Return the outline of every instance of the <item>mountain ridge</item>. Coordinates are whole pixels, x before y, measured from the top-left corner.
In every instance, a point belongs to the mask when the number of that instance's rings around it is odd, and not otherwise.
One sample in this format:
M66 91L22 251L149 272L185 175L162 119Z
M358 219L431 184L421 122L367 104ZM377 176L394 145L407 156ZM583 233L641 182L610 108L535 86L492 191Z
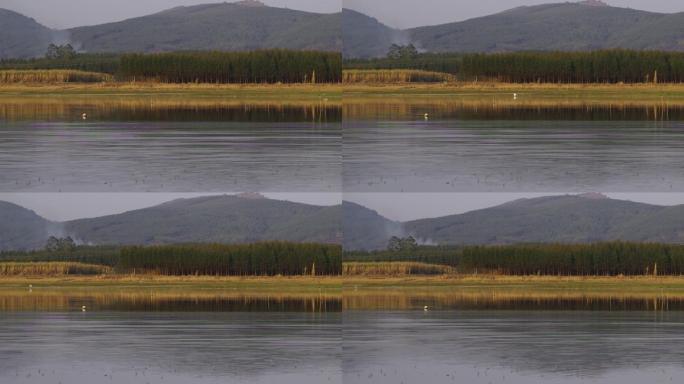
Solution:
M418 27L401 30L407 40L422 51L436 53L446 52L481 53L523 51L578 51L619 48L640 50L655 49L675 51L684 51L684 13L659 13L612 6L600 1L590 0L579 2L551 3L513 8L492 14L460 21ZM365 58L386 56L389 46L386 42L369 36L365 41L345 41L345 45L356 47L355 51L345 50L345 58Z
M526 243L585 243L620 240L626 241L684 243L684 205L664 206L614 199L595 194L549 196L514 200L499 205L458 214L400 222L394 222L399 227L394 234L388 234L381 226L386 225L382 220L392 221L383 217L373 219L380 225L374 230L366 228L362 231L367 235L371 233L376 237L369 240L357 238L348 238L345 230L344 250L369 250L384 249L391 235L412 236L423 244L464 245L484 245ZM361 225L346 216L343 228ZM355 214L360 218L371 214L367 212Z
M322 206L279 200L231 195L214 195L201 197L177 199L150 207L110 215L59 222L52 222L39 216L35 212L12 203L0 202L0 250L26 250L42 248L50 234L60 237L71 236L79 243L98 245L144 245L178 243L243 243L273 240L300 242L315 242L336 244L341 242L340 206ZM21 233L29 234L22 237Z
M0 9L0 25L11 27L0 29L0 59L40 57L44 55L50 43L71 43L79 52L92 53L162 52L169 51L214 50L232 51L277 48L299 50L313 50L342 51L341 13L316 13L268 6L256 1L246 0L235 3L212 3L175 7L151 14L108 23L82 26L63 30L52 30L25 16L13 11Z

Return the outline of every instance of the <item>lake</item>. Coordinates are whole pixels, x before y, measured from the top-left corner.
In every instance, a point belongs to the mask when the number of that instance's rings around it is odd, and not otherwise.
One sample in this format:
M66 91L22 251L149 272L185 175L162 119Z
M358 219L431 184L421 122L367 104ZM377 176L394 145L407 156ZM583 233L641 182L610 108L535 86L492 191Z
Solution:
M204 192L247 191L338 192L341 188L341 107L333 102L255 103L216 99L185 100L125 97L88 99L82 98L34 98L0 101L0 189L4 192Z
M684 108L678 105L657 104L634 105L626 103L605 104L586 104L579 101L516 101L468 100L445 101L416 99L418 100L354 101L344 105L343 183L345 192L545 192L625 191L670 192L684 190L684 145L681 139L684 134Z
M100 289L96 295L83 291L73 295L63 292L57 293L26 292L6 291L0 299L0 382L21 384L60 383L86 384L91 383L274 383L341 383L341 315L339 298L293 297L260 297L204 293L193 298L191 294L169 295L147 291L122 293L112 288L113 294Z
M344 311L343 361L344 383L351 383L563 383L603 383L610 384L667 383L678 382L684 373L684 313L657 311L614 311L466 310L462 311L448 310L425 311L419 309L408 311Z

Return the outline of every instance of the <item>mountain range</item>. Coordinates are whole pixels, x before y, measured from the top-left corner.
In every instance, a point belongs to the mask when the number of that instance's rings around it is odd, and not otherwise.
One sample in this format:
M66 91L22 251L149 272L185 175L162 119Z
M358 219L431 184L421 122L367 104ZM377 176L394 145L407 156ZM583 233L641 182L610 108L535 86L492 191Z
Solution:
M340 206L319 206L264 198L259 195L221 195L175 200L155 206L114 215L63 222L52 222L25 208L10 203L0 202L0 250L26 250L43 248L49 236L65 237L70 236L79 243L99 245L140 245L205 242L230 243L241 243L271 240L304 242L341 243Z
M662 206L609 198L599 194L551 196L516 200L501 205L459 214L402 222L393 221L364 206L347 201L335 206L319 206L264 198L259 195L224 195L175 200L155 206L114 215L63 222L51 222L24 208L10 203L0 202L0 250L33 249L42 248L50 235L61 237L70 236L82 243L103 245L136 244L140 245L203 242L239 243L269 240L284 240L298 242L342 243L346 250L367 250L384 249L391 236L413 236L424 244L474 245L549 242L578 243L619 240L676 243L684 243L684 205Z
M684 12L669 14L614 7L597 0L589 0L575 3L556 3L519 7L494 14L458 22L400 30L391 28L366 15L350 10L343 11L344 48L342 53L348 58L384 57L392 43L412 43L422 52L489 52L575 50L589 50L619 48L641 50L656 49L661 50L684 51ZM354 26L354 30L347 32L347 26Z
M367 250L384 249L391 236L413 236L424 244L470 245L555 242L580 243L618 240L644 242L684 243L684 205L672 206L662 206L608 198L597 194L583 194L521 199L497 206L454 215L403 222L392 221L367 208L351 203L345 204L343 221L344 245L346 250ZM359 226L358 231L349 231L350 227Z
M78 51L91 53L102 52L156 52L186 50L246 50L276 48L300 50L317 50L340 51L342 47L341 26L341 13L323 14L267 6L255 0L247 0L234 3L219 3L177 7L154 14L106 24L79 27L65 30L52 30L27 17L12 11L0 9L0 58L26 58L44 56L50 43L71 43Z

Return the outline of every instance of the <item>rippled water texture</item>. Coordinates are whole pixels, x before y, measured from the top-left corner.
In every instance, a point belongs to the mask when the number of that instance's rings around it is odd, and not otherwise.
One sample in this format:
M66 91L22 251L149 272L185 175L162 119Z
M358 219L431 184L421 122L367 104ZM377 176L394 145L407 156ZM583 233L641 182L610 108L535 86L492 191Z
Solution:
M518 383L667 383L678 382L684 372L682 361L684 354L684 313L679 312L533 311L415 311L385 312L349 311L344 313L344 350L343 365L345 383Z
M168 103L119 99L115 103L40 100L0 105L0 190L7 192L136 192L159 191L196 192L229 191L233 190L335 192L341 189L341 107L324 103L287 105L216 104L192 100L179 103ZM87 120L82 120L81 113L87 113Z
M502 192L506 191L529 192L633 191L668 192L684 190L684 140L684 113L682 108L656 106L533 104L528 105L475 103L449 104L415 104L408 101L402 103L345 105L343 157L344 161L343 180L345 192Z
M234 383L341 383L340 313L214 312L179 313L175 312L68 312L54 313L34 312L0 313L0 383L60 383Z

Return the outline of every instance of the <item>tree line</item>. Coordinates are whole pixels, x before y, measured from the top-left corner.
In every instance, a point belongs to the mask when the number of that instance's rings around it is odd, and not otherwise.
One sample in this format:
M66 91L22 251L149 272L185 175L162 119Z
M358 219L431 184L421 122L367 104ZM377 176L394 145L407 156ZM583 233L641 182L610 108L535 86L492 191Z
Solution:
M248 244L201 244L122 247L120 260L116 269L125 273L154 273L164 275L210 275L233 276L269 276L282 275L286 276L309 275L341 275L341 247L336 245L308 243L295 243L274 241Z
M525 245L487 246L464 247L460 259L459 270L466 272L493 272L508 275L610 275L682 275L684 271L684 245L649 243L611 242L607 243L583 244L547 244Z
M152 80L164 83L330 83L340 83L342 74L341 67L341 54L333 52L311 51L298 51L273 49L244 52L199 52L144 54L127 54L122 56L118 77L127 80Z
M342 79L342 55L336 52L283 50L279 49L237 52L176 52L149 54L91 54L75 53L69 47L59 46L51 46L44 58L0 60L0 69L31 70L44 70L65 69L112 74L119 81L157 81L165 83L339 83Z
M494 273L506 275L557 275L576 276L657 275L684 275L684 245L675 244L617 242L606 242L586 244L527 244L505 245L462 246L420 246L411 250L391 249L370 252L360 251L344 252L344 262L387 262L391 261L416 262L447 265L456 268L461 273Z
M407 55L367 60L348 60L344 62L344 69L416 69L445 72L455 75L462 81L495 81L516 83L684 83L684 52L652 51L641 51L618 49L611 50L556 52L528 52L465 54L459 53L419 54L413 57Z
M282 275L286 276L307 275L339 275L342 269L341 260L341 247L337 245L311 243L269 242L242 244L191 244L144 246L78 246L66 239L50 238L45 249L32 251L12 251L0 252L0 262L75 262L108 266L121 273L152 273L166 275L211 275L234 276L267 276Z

